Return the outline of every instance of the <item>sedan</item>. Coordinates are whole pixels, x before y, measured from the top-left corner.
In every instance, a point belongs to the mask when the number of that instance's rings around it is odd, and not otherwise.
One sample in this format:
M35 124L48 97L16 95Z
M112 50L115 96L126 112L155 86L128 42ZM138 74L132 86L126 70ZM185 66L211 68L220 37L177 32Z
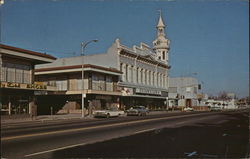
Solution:
M128 110L127 111L127 116L145 116L148 112L148 110L143 106L136 106L134 107L133 107Z
M93 112L94 117L107 117L105 118L113 117L117 117L124 114L124 111L123 111L116 109L108 109L104 110L97 110Z

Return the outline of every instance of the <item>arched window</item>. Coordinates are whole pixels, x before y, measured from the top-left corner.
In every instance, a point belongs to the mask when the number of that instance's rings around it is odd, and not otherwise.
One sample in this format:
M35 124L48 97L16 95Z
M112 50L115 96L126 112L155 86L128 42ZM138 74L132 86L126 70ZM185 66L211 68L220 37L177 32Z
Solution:
M163 51L162 54L162 59L165 60L165 51Z

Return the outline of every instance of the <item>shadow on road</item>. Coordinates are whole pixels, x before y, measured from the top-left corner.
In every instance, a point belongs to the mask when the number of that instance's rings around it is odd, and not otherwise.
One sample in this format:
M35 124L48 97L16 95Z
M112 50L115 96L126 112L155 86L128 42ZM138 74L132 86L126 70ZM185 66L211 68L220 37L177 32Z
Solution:
M81 146L54 152L52 158L245 158L248 152L249 132L249 113L227 114L226 112L224 115L229 117L230 119L219 121L215 123L198 123L191 125L173 128L166 128L129 136L98 143Z

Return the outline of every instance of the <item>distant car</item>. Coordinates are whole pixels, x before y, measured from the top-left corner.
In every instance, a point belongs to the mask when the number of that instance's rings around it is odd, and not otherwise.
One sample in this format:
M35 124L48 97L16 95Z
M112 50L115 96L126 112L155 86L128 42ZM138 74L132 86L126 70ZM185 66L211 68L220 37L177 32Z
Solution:
M187 107L183 109L185 110L183 111L193 111L193 108L189 107Z
M124 114L124 111L118 110L119 109L114 109L110 108L112 109L101 110L97 110L93 112L94 117L107 117L105 118L113 117L117 117Z
M136 106L134 107L133 107L128 110L127 111L127 116L144 116L148 113L149 113L148 109L147 109L143 106Z
M221 107L215 106L213 107L212 108L211 106L210 111L221 111L223 109Z

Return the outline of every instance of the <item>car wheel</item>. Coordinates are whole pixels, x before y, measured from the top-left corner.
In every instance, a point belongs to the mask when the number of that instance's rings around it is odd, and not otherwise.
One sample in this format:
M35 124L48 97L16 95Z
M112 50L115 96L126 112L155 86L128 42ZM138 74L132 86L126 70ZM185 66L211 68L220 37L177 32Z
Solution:
M110 116L110 114L107 114L106 117L109 118Z

